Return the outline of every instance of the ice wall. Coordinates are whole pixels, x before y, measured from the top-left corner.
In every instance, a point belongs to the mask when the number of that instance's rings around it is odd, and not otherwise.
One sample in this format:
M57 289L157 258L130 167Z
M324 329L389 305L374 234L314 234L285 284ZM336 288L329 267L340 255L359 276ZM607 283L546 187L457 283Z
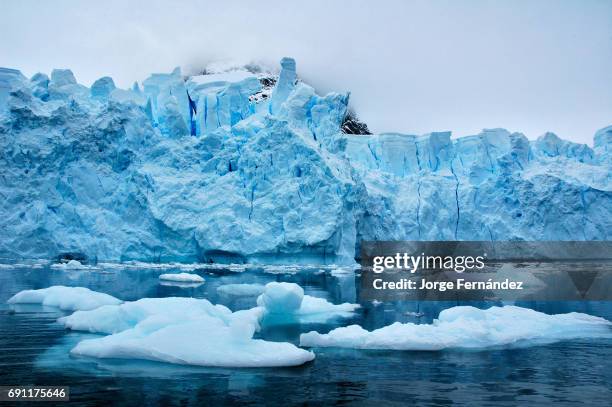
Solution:
M611 128L602 129L595 137L594 148L565 141L549 132L532 143L521 134L495 129L452 141L449 131L419 136L396 134L346 135L340 129L347 112L348 94L317 95L313 88L297 79L295 60L284 58L279 75L238 69L185 77L178 68L169 74L155 74L128 90L116 88L111 78L101 78L89 88L79 84L70 70L53 70L50 78L40 73L28 79L16 70L0 68L0 141L2 149L0 187L0 258L76 258L84 261L111 260L248 262L285 263L351 263L361 239L483 240L609 240L612 228Z

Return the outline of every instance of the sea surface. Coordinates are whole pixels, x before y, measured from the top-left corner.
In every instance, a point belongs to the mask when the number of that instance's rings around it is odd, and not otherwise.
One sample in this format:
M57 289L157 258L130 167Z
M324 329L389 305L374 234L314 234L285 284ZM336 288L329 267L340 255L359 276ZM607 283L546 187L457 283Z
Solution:
M82 286L130 301L146 297L191 296L226 305L233 310L254 307L256 297L230 297L218 294L217 287L224 284L286 281L301 284L307 294L325 298L335 303L360 302L362 306L354 318L325 324L292 324L265 329L257 336L268 340L298 342L300 333L315 330L326 332L338 326L358 324L367 329L375 329L396 322L431 323L441 310L457 305L473 305L483 308L502 304L497 302L408 301L379 303L359 300L359 273L349 269L339 273L317 268L288 267L264 267L198 268L191 270L205 278L205 283L198 286L178 285L158 280L159 274L180 271L172 266L146 265L101 265L85 270L54 269L47 264L0 264L0 385L23 385L70 386L70 401L78 405L256 405L423 405L567 405L612 406L612 339L576 340L528 347L479 350L407 351L374 351L326 348L314 348L315 360L303 366L286 368L233 369L194 367L134 360L94 359L69 356L69 351L78 341L94 335L65 330L56 320L67 313L54 308L37 305L8 306L5 301L21 290L43 288L55 285ZM548 313L582 312L612 320L612 302L600 301L548 302L514 303Z

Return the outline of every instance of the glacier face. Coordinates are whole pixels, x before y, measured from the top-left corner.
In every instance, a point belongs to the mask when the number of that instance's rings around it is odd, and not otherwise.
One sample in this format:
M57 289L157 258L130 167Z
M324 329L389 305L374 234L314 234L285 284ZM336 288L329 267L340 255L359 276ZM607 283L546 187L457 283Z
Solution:
M534 141L502 129L485 130L478 135L451 140L449 132L416 136L397 134L353 135L341 133L349 98L346 94L317 95L313 88L297 79L295 60L284 58L280 75L236 69L185 78L179 68L168 74L154 74L130 90L118 89L110 77L101 78L89 88L79 84L70 70L54 70L49 77L40 73L28 79L18 71L0 67L0 142L2 146L0 189L0 258L73 258L84 260L205 261L279 263L352 263L360 240L610 240L612 227L612 126L596 133L593 148L565 141L550 133Z

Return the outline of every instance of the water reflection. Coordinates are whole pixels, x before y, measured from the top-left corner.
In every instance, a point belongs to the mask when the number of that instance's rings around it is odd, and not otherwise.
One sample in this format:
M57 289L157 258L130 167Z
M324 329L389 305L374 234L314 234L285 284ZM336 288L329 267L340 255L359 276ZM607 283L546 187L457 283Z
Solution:
M585 340L514 349L427 352L369 351L345 349L315 349L316 359L302 367L277 369L228 369L182 366L143 361L77 358L68 354L78 341L94 335L64 330L55 320L65 314L56 309L34 305L7 306L5 301L18 291L55 285L83 286L127 300L149 297L179 296L205 298L235 310L254 307L256 295L242 297L223 294L216 288L229 284L265 284L272 281L296 282L305 288L305 294L325 298L333 303L359 302L360 278L358 274L304 269L294 273L270 273L257 269L240 272L224 269L195 270L206 282L192 287L159 284L158 276L172 270L140 269L59 270L48 268L0 268L0 384L24 383L71 384L73 400L80 402L142 404L141 396L146 391L145 402L153 404L199 404L259 403L286 405L302 403L306 400L324 404L343 402L442 404L452 403L466 405L499 403L518 404L546 403L552 401L571 404L587 400L590 405L609 405L612 370L611 340ZM444 309L463 303L484 308L503 302L413 301L383 302L362 301L360 310L353 319L311 323L289 320L267 324L257 336L269 340L298 342L300 333L310 330L326 332L340 325L358 324L370 330L397 322L430 323ZM608 302L583 301L561 302L539 301L517 301L511 303L548 313L583 312L612 320L612 304Z

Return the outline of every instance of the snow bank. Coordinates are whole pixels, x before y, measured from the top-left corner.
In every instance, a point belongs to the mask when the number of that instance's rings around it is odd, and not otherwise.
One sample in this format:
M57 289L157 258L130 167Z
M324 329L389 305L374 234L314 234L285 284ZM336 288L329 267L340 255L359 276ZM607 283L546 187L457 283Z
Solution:
M228 296L257 296L263 293L264 289L265 289L264 285L258 284L228 284L217 287L217 293Z
M161 274L159 277L160 280L179 282L199 283L203 283L205 281L204 278L196 274L182 272L175 274Z
M334 329L326 335L313 331L301 335L299 345L313 347L339 347L366 349L439 350L449 348L482 348L513 345L520 346L579 338L612 337L612 323L602 318L579 313L549 315L529 309L514 306L494 307L484 310L468 306L459 306L442 311L438 319L431 324L396 323L373 331L368 331L356 325Z
M25 290L16 294L7 301L10 304L39 304L56 307L66 311L87 310L92 310L102 306L108 305L110 306L120 304L121 300L107 294L93 291L83 287L53 286L45 289L29 290Z
M211 304L208 300L189 298L148 298L113 306L107 306L86 312L78 312L58 320L68 328L112 335L105 337L81 341L70 353L77 355L104 358L134 358L181 364L208 366L241 367L266 367L299 365L314 359L314 354L288 343L269 342L252 338L259 325L264 310L259 307L243 311L232 312L224 306Z

